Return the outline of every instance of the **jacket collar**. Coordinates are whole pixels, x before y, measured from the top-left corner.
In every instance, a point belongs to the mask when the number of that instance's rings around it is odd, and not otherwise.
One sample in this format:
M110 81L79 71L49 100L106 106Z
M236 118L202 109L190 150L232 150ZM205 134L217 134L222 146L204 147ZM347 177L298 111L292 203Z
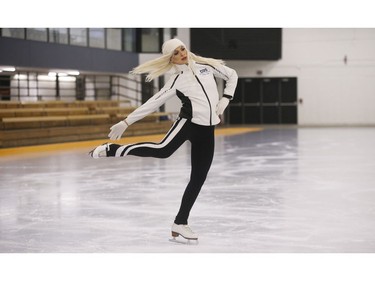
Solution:
M190 69L189 65L183 64L184 65L179 65L175 64L174 66L176 70L176 72L182 72L191 71L191 69Z

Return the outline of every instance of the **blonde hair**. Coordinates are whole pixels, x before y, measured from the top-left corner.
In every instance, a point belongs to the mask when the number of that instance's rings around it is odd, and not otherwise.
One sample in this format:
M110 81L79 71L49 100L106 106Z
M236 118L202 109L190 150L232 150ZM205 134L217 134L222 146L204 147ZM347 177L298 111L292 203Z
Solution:
M175 65L171 61L173 53L167 54L155 59L151 60L140 65L136 67L128 73L133 74L142 74L149 73L146 77L146 81L149 82L171 70ZM187 51L188 55L188 62L189 66L195 74L194 62L205 64L208 64L214 66L224 65L225 63L223 60L208 58L196 55L189 51Z

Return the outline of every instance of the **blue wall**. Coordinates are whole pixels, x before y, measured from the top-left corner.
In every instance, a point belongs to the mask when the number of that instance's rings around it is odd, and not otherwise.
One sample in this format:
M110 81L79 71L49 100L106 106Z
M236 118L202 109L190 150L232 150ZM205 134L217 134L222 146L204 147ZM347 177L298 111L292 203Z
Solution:
M125 73L131 70L138 65L138 53L134 53L95 48L83 47L59 44L42 42L28 40L0 37L0 65L6 65L18 67L39 68L72 69L81 71L100 72Z

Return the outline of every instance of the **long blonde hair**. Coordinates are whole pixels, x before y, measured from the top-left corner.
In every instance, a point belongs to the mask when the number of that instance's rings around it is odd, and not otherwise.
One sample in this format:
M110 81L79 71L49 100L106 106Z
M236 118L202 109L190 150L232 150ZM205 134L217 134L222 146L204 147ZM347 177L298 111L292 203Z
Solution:
M171 70L175 65L171 61L171 60L173 54L168 54L144 63L136 67L128 73L133 74L142 74L149 73L146 77L146 81L149 82ZM195 74L195 69L194 62L205 64L208 64L214 66L224 65L226 63L222 60L218 59L208 58L196 55L188 50L188 62L189 66Z

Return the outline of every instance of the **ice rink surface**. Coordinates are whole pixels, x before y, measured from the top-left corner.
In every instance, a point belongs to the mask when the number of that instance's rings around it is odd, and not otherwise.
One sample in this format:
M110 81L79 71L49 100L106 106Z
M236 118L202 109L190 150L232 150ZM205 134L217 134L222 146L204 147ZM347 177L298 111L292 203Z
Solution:
M0 253L250 253L375 253L375 128L267 128L262 131L237 135L216 137L215 158L207 180L192 210L189 221L191 228L199 234L199 245L183 245L169 242L171 225L178 210L182 194L188 181L190 172L189 143L185 143L174 155L167 159L140 158L129 156L122 158L93 159L87 156L88 149L81 149L29 155L0 157Z

